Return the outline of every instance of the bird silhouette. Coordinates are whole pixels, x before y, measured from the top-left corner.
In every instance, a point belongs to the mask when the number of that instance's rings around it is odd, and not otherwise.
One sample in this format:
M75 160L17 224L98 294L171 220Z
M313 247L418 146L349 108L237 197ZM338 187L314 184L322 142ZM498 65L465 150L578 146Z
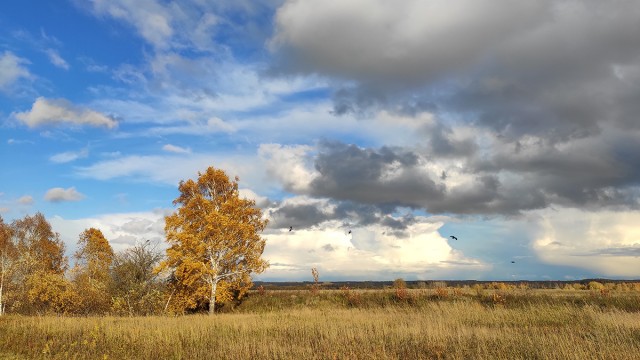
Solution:
M289 231L290 232L294 229L292 228L294 227L290 226Z
M516 263L514 262L516 261L511 261L512 264Z
M348 234L351 234L353 232L350 230L349 229Z
M454 236L451 236L449 237L455 240L458 240L458 238Z

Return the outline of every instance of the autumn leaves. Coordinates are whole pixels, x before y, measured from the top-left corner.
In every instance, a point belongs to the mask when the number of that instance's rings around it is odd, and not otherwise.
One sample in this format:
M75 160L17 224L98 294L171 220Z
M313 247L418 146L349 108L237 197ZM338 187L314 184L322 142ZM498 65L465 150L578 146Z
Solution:
M237 178L232 180L221 170L210 167L195 180L182 181L179 185L180 196L173 203L178 206L174 213L166 217L165 233L169 246L164 257L147 242L116 255L100 229L90 228L80 234L73 268L69 269L64 244L41 213L5 224L0 216L0 312L34 313L125 314L131 315L160 313L166 311L177 313L207 311L212 315L215 311L215 304L241 298L252 285L250 273L261 273L269 264L261 258L266 242L260 235L267 223L255 202L239 197Z
M265 227L268 222L262 218L262 211L255 206L255 202L239 197L237 178L232 180L221 170L210 167L204 173L200 173L197 181L189 180L181 182L179 186L180 195L174 202L179 208L171 215L165 218L165 231L170 247L167 251L167 259L161 263L160 269L172 272L170 286L174 295L170 308L177 312L202 310L208 307L209 314L213 314L215 310L215 303L242 297L252 284L250 274L263 272L269 264L261 258L266 242L259 234Z

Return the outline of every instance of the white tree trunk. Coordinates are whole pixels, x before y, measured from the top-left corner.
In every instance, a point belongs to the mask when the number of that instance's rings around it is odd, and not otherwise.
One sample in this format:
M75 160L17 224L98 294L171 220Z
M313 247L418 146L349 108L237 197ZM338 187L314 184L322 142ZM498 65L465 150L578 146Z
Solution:
M209 315L214 315L215 313L215 304L217 285L218 279L213 278L211 282L212 286L211 287L210 301L209 308Z
M3 294L3 280L4 279L0 280L0 315L1 317L4 313L4 306L2 298ZM4 275L3 273L2 275ZM2 277L3 279L3 276Z
M1 317L4 313L3 292L4 281L5 269L4 259L0 257L0 267L1 265L0 272L0 315Z

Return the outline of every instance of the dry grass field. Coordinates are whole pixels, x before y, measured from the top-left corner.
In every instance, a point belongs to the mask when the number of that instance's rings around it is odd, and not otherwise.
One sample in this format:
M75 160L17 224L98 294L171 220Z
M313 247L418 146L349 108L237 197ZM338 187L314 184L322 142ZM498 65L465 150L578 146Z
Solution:
M223 308L224 312L212 317L201 315L154 317L29 317L10 315L0 318L0 358L5 359L637 359L640 353L640 293L634 291L614 292L512 289L508 290L452 289L442 288L425 290L359 290L279 291L253 292L240 306Z

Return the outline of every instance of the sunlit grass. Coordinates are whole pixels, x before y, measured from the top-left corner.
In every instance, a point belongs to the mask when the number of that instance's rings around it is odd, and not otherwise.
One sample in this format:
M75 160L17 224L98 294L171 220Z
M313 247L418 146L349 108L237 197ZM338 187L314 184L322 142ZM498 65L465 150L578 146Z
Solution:
M0 318L0 358L21 359L132 359L426 359L437 358L460 359L635 359L640 351L640 309L637 294L616 294L605 297L589 293L569 294L558 291L497 292L488 291L480 296L469 293L455 295L452 290L439 298L435 290L410 290L411 302L394 298L395 291L349 290L360 295L362 301L356 306L347 302L345 290L325 291L314 294L308 291L268 291L263 294L253 293L242 305L231 312L214 316L198 315L175 317L35 317L7 316ZM500 293L506 300L495 303L493 293Z

